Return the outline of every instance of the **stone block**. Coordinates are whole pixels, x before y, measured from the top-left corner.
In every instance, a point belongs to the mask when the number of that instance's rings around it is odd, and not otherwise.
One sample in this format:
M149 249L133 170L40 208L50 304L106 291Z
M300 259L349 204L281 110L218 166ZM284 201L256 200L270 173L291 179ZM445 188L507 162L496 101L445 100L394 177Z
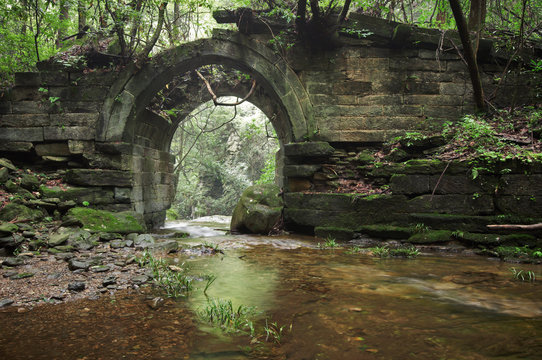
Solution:
M0 141L5 142L25 142L34 141L38 142L44 140L44 130L40 126L35 128L3 128L0 132Z
M10 101L0 101L0 115L3 115L12 113L12 102ZM0 119L0 125L2 122L1 117Z
M408 205L407 208L412 212L429 212L449 214L478 215L484 215L493 214L495 210L492 196L486 195L433 195L422 195L408 201Z
M333 94L332 85L331 81L327 83L313 82L308 82L306 85L307 92L310 94Z
M15 74L15 86L25 86L36 87L40 86L41 82L41 77L39 72L18 72L16 73Z
M55 125L72 126L76 126L95 127L99 117L99 113L64 113L60 114L50 114L51 124Z
M114 197L114 193L112 188L92 187L85 187L65 186L61 188L59 187L48 187L43 185L39 188L43 198L56 198L62 201L73 201L77 204L81 204L85 201L88 201L91 205L113 203L115 202Z
M29 128L47 126L51 125L50 124L49 114L10 114L8 115L3 115L1 119L0 126L3 127L8 127Z
M62 102L62 100L79 101L103 101L105 96L108 92L109 88L106 86L69 86L65 87L51 87L49 90L49 96L54 97L59 97Z
M38 156L67 156L71 155L67 142L63 142L61 143L57 143L35 144L35 151Z
M403 104L407 105L444 106L461 106L463 103L463 99L461 96L447 95L421 95L409 94L403 96Z
M84 126L57 126L55 127L47 127L43 128L43 135L45 140L93 140L96 135L96 129Z
M68 140L68 146L70 154L74 154L93 153L95 150L94 141L71 140Z
M333 83L333 90L332 94L337 95L362 95L371 92L372 88L372 83L368 82L358 81L344 81Z
M288 180L288 184L287 188L289 192L294 193L309 190L313 188L313 184L312 183L309 179L305 178L289 178Z
M64 71L41 71L40 73L42 86L46 87L61 86L65 86L69 85L69 73Z
M463 96L467 94L467 91L472 91L472 86L470 86L466 83L465 82L461 83L451 82L453 83L440 83L440 94L445 95L452 95Z
M438 52L438 53L434 50L423 49L419 49L418 52L418 57L422 59L429 60L435 60L433 61L441 60L439 61L446 60L460 60L460 59L459 55L455 52ZM441 66L445 66L444 62Z
M537 197L541 197L542 202L542 174L521 175L511 174L506 174L501 177L501 184L499 188L498 195L523 195Z
M439 62L435 61L419 59L415 58L391 58L389 65L390 70L398 70L402 71L407 70L423 71L427 71L442 72L446 70L446 67L444 63L439 64Z
M430 82L410 81L406 80L403 85L403 89L404 93L413 94L440 94L440 83L434 82Z
M497 196L495 199L495 204L497 209L500 213L517 215L529 217L531 218L542 217L542 196L524 195L507 195L503 196Z
M132 185L132 173L128 171L93 169L69 169L66 173L66 181L71 184L86 186L108 186L127 187Z
M99 112L102 107L102 101L79 101L61 100L60 103L63 110L67 112L79 113L94 112Z
M389 94L391 95L372 95L358 96L357 101L358 105L389 105L387 106L395 105L399 105L402 103L402 99L401 95Z
M334 151L334 148L326 142L313 141L313 142L292 143L284 145L284 155L287 157L299 158L312 157L327 157L332 155Z
M130 203L131 201L132 190L131 188L119 187L115 187L114 190L114 197L117 202L122 203Z
M321 168L321 165L286 165L283 169L283 175L287 177L312 177L317 170L318 172Z
M20 101L12 103L12 114L45 114L50 112L51 105L47 102L41 101Z
M19 152L26 153L32 151L34 146L31 142L0 142L0 151L5 152Z
M42 97L41 93L37 87L23 87L17 86L12 89L11 98L12 102L27 101L39 101Z

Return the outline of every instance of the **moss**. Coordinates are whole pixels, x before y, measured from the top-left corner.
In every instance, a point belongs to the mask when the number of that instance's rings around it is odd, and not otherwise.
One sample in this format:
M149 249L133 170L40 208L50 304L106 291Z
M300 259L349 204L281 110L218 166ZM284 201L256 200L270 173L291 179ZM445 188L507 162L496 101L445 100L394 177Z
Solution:
M91 209L91 208L76 207L69 210L67 215L80 221L87 230L94 232L110 232L126 234L127 233L144 232L145 230L141 222L136 219L135 214L131 212L125 212L113 213L108 211Z
M386 239L405 239L409 238L412 233L412 228L396 226L388 225L366 225L361 227L360 232L367 235L379 238Z
M327 227L321 226L317 226L314 230L315 236L322 238L332 238L341 241L347 241L352 239L354 235L354 231L350 228L334 227L333 226Z
M21 204L9 203L0 210L0 221L10 221L14 220L23 221L37 221L43 219L44 215L42 211L34 209L29 208Z
M457 237L460 241L465 242L469 245L485 246L489 246L491 247L500 245L502 242L502 236L497 234L472 233L466 232L461 232Z
M414 234L408 238L408 242L415 244L424 244L443 243L451 241L452 237L452 232L448 230L428 230L430 231L420 232Z

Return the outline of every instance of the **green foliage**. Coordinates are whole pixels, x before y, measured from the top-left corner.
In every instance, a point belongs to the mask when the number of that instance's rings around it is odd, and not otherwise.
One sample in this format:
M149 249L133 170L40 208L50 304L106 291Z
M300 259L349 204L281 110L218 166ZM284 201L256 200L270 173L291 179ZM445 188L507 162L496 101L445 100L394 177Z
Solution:
M267 319L266 318L264 329L266 336L266 341L271 341L277 344L280 344L284 334L284 330L286 329L286 325L280 326L279 326L277 322L275 322L269 323ZM292 324L290 324L289 329L290 333L292 329Z
M137 260L138 264L142 267L146 267L152 271L153 279L154 284L164 291L167 296L172 298L185 297L189 294L192 289L192 279L187 274L187 270L184 264L175 268L177 271L172 270L167 262L163 259L154 257L149 251L145 251Z
M386 245L379 247L374 247L369 249L373 254L375 256L382 258L392 257L413 258L417 257L419 254L419 250L412 246L403 247L391 249Z
M317 248L322 249L334 249L340 247L340 246L333 237L328 237L324 243L319 243L317 244Z
M493 251L496 255L502 259L514 259L531 260L542 259L542 249L537 248L531 249L526 245L521 247L515 246L499 246L493 249Z
M536 277L534 272L532 271L526 271L521 269L517 269L513 267L509 269L511 272L514 279L517 280L530 282L534 282L536 281Z
M214 299L208 299L207 304L202 310L198 311L200 318L209 323L219 327L227 332L249 332L252 336L254 333L254 327L251 319L256 313L255 307L240 305L235 308L231 300L219 299L212 298Z

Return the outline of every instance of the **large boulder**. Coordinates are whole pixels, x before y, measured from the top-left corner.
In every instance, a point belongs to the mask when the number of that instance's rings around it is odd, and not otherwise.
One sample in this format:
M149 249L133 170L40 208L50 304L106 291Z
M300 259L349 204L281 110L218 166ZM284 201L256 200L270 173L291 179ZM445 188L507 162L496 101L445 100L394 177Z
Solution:
M0 221L4 221L8 222L13 220L24 221L38 221L42 219L45 215L41 210L32 209L21 204L12 203L8 203L5 207L0 210Z
M280 188L273 184L264 184L260 185L255 185L248 188L244 191L239 202L234 210L230 227L232 232L268 234L281 218L283 206L283 202Z

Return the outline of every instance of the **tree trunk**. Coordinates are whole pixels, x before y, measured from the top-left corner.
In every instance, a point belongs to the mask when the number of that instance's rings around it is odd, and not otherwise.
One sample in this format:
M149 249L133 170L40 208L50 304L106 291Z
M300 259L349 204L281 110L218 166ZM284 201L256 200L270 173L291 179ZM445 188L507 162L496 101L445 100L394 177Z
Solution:
M469 34L469 30L458 0L449 0L450 5L455 19L463 47L464 56L467 64L473 88L473 93L477 111L485 111L486 107L484 99L484 94L482 86L480 74L473 48Z
M485 0L471 0L469 16L468 25L469 30L479 32L483 29L485 22L487 5Z
M78 13L78 32L80 33L84 32L84 30L87 24L86 23L86 12L85 5L83 1L84 0L78 0L78 9L77 7Z
M69 2L65 0L64 0L60 2L59 9L59 17L60 27L57 32L56 47L60 49L63 45L62 40L65 36L64 28L64 24L63 24L69 17Z

